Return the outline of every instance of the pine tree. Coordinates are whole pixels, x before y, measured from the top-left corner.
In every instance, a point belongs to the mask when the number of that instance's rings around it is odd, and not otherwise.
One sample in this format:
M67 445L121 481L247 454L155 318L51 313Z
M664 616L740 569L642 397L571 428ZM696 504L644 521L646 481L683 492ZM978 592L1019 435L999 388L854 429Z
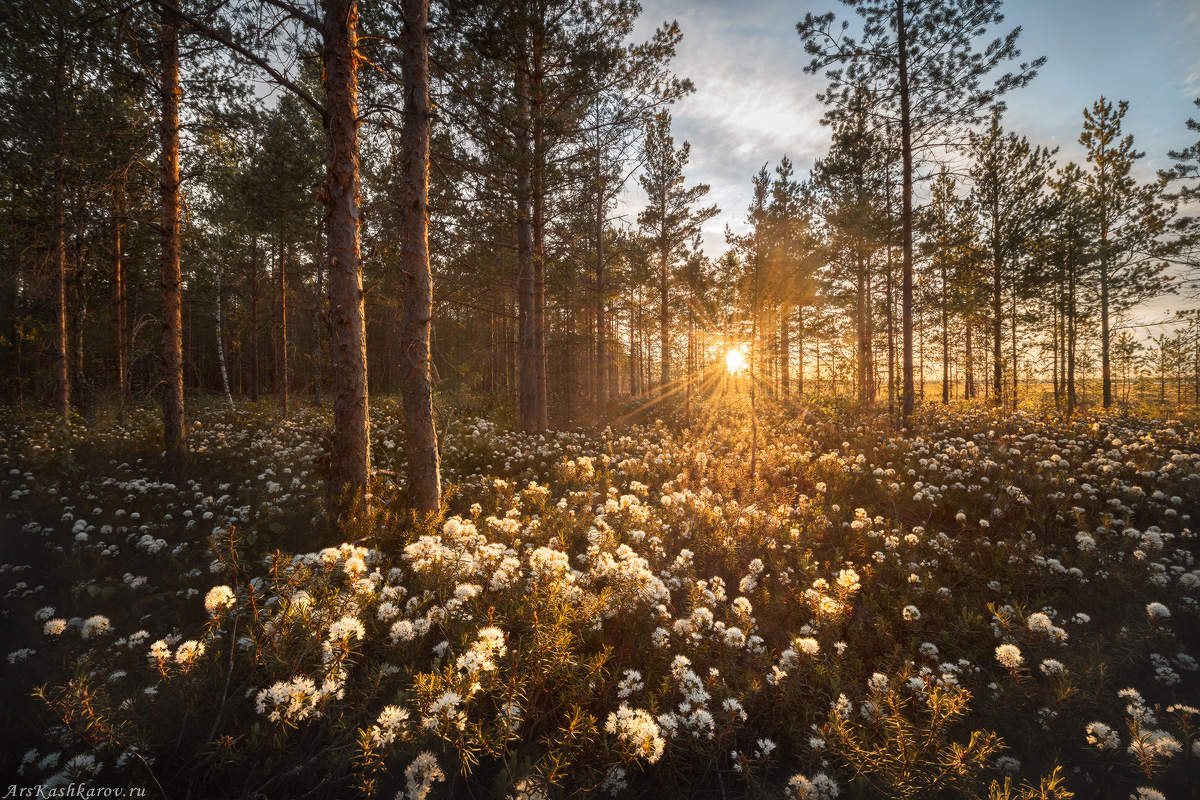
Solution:
M992 356L993 366L993 402L1000 405L1005 394L1003 345L1004 329L1004 291L1007 283L1014 307L1020 290L1019 284L1021 249L1039 218L1041 209L1040 198L1054 151L1032 146L1026 138L1002 131L999 111L993 113L988 127L982 133L969 135L969 148L972 160L969 172L973 185L972 190L983 224L982 239L990 263ZM1011 399L1015 409L1017 371L1015 367L1017 358L1014 341ZM1014 312L1008 321L1015 329L1016 317Z
M796 26L813 61L805 70L814 74L823 71L830 88L817 97L829 107L825 117L831 120L853 112L853 100L865 84L873 99L872 112L877 126L898 126L902 166L901 222L902 238L903 419L906 426L914 404L913 353L913 167L931 151L955 139L963 128L975 123L1003 94L1030 82L1045 59L1020 64L1016 72L1005 73L988 86L981 85L996 67L1020 57L1016 44L1020 27L991 42L981 51L975 50L975 41L989 26L1003 23L999 0L842 0L864 21L861 37L847 35L847 20L835 31L833 13L809 14Z
M645 166L639 181L648 198L647 206L638 216L638 223L651 241L657 262L659 315L660 372L659 386L665 388L670 381L671 369L671 286L673 275L685 244L698 234L703 223L718 213L716 206L700 208L694 207L709 191L708 185L702 183L686 188L684 172L690 157L690 144L686 142L677 150L671 132L671 115L661 110L647 122L643 154Z
M1079 141L1086 149L1091 170L1085 180L1087 196L1096 225L1098 238L1094 279L1100 303L1102 398L1105 409L1112 405L1111 370L1111 319L1137 304L1167 291L1170 285L1161 256L1165 250L1158 238L1167 226L1169 209L1158 199L1164 185L1163 180L1139 186L1132 174L1132 166L1145 154L1135 150L1133 135L1122 135L1122 122L1128 110L1128 101L1119 101L1116 106L1102 97L1084 111L1084 126Z

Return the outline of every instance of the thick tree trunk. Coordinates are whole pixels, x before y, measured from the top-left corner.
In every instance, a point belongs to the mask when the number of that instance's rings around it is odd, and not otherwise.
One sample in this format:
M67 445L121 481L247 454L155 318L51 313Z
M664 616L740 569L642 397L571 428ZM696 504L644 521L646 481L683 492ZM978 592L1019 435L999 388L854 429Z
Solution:
M405 111L402 139L403 153L403 183L401 191L401 246L404 293L401 341L400 375L406 426L406 446L412 505L421 511L436 512L440 506L440 463L433 409L433 388L430 364L433 286L428 247L428 201L430 116L428 53L426 36L429 0L403 0L404 25L403 68Z
M180 182L179 159L179 35L180 21L172 0L162 8L159 45L162 69L160 93L161 107L160 131L161 257L162 317L162 354L164 369L162 396L165 450L170 458L177 459L186 449L184 419L182 319L181 287L179 198Z
M903 351L902 360L903 382L902 415L904 427L908 428L914 404L913 347L913 218L912 199L913 177L912 139L907 54L907 33L904 13L906 0L897 0L897 27L899 58L899 88L901 116L902 186L902 319Z
M334 413L331 460L332 486L348 504L345 508L366 511L369 507L368 489L370 465L367 363L360 235L360 197L357 100L358 20L358 0L324 0L323 48L326 139L326 227L332 327L332 386Z

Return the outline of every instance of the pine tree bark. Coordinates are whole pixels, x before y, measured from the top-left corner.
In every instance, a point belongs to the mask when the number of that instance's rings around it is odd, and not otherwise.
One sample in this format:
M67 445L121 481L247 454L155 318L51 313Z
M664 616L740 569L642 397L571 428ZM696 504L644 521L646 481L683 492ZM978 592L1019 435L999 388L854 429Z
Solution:
M539 371L535 309L536 302L533 233L532 228L532 160L528 63L524 59L517 65L516 90L518 102L517 144L518 162L517 207L518 271L518 339L519 363L519 414L523 430L528 433L536 433L542 430L540 411L538 407L539 387Z
M161 280L162 296L162 355L164 372L162 390L162 404L164 427L164 446L169 458L178 459L186 449L184 418L182 316L179 207L180 203L179 136L179 37L180 21L174 0L168 0L162 7L159 45L161 62L160 111Z
M332 384L334 421L331 452L332 486L347 504L343 509L364 512L369 508L368 488L370 464L366 338L360 235L360 182L359 177L357 60L358 56L358 0L324 0L323 46L326 142L326 224L332 331Z
M223 318L222 267L218 260L215 272L215 287L216 297L215 320L215 332L219 370L223 391L229 410L234 408L226 364L223 336Z
M427 34L429 0L404 0L403 73L405 112L402 135L403 169L401 196L401 258L404 285L400 369L401 389L406 425L406 447L412 506L420 511L437 512L440 506L440 463L433 408L433 387L431 371L431 328L433 308L433 285L428 246L428 205L430 112Z
M123 247L124 215L124 175L122 175L113 193L114 236L113 245L113 278L114 338L116 345L116 386L119 409L123 412L129 388L128 371L127 289L124 270Z
M290 411L289 406L290 392L288 362L287 279L287 272L288 250L280 233L280 242L278 272L280 301L279 311L280 365L280 386L282 418L287 419Z
M781 393L784 398L790 397L791 387L790 360L791 348L789 324L790 310L789 303L783 302L780 313L780 375Z
M533 308L534 340L536 368L536 413L538 430L545 430L549 428L546 341L545 292L546 275L545 254L545 166L543 104L543 51L540 37L535 35L533 45L533 67L530 84L531 119L533 133L532 219L534 302Z
M315 274L315 287L312 320L313 335L312 358L312 377L315 405L320 406L322 402L321 385L321 365L322 361L321 350L321 315L320 310L324 301L323 272L323 254L321 244L321 221L319 218L314 229L312 248Z
M905 16L905 0L896 0L897 6L898 63L899 95L901 110L902 194L902 326L903 348L902 363L903 381L902 418L904 427L908 429L914 405L913 348L913 218L912 197L913 181L912 134L907 53L907 34Z
M597 376L596 387L597 420L602 422L606 419L608 403L607 334L607 325L605 304L606 286L604 243L604 205L602 189L598 189L596 207L596 264L595 269L596 291L595 303L596 361Z
M59 53L54 89L55 156L54 163L54 238L52 258L55 277L55 352L57 377L56 408L59 417L66 422L70 418L70 390L66 292L65 172L65 126L63 102L65 75L65 53Z

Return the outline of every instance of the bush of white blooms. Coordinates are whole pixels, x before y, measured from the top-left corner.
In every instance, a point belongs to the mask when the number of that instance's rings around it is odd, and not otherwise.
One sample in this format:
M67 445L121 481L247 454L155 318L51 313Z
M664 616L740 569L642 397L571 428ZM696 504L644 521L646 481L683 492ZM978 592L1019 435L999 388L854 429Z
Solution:
M445 510L425 520L405 513L402 426L394 403L378 402L371 413L378 478L373 516L338 530L323 513L326 416L307 409L282 423L263 408L232 415L216 406L194 410L188 464L169 480L157 450L157 418L150 408L89 429L0 413L4 628L9 646L0 715L9 742L0 769L31 785L63 786L79 780L145 786L166 797L552 798L587 795L739 798L1185 796L1200 768L1200 574L1192 514L1200 505L1200 431L1195 424L1100 416L1063 419L969 408L921 410L907 439L882 418L830 404L762 419L759 480L748 481L747 412L732 400L684 428L661 422L528 436L479 419L453 419L443 432Z

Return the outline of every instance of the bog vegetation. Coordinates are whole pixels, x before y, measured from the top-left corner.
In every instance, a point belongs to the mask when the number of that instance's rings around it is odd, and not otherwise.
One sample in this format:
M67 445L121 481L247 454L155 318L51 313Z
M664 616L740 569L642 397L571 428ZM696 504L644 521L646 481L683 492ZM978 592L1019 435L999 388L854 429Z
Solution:
M633 0L20 0L0 11L0 196L5 250L0 285L0 626L8 652L0 694L0 772L40 791L135 785L163 798L456 797L985 798L1195 798L1200 774L1200 572L1193 516L1200 503L1200 321L1196 301L1200 142L1158 155L1153 176L1127 127L1128 100L1082 97L1078 162L1007 127L1004 100L1036 79L1045 59L1024 57L997 0L843 0L850 10L786 20L824 88L812 104L832 135L805 175L787 155L751 175L748 213L716 258L704 246L719 211L690 170L691 144L677 139L670 108L697 88L671 66L685 31L674 21L646 28Z

